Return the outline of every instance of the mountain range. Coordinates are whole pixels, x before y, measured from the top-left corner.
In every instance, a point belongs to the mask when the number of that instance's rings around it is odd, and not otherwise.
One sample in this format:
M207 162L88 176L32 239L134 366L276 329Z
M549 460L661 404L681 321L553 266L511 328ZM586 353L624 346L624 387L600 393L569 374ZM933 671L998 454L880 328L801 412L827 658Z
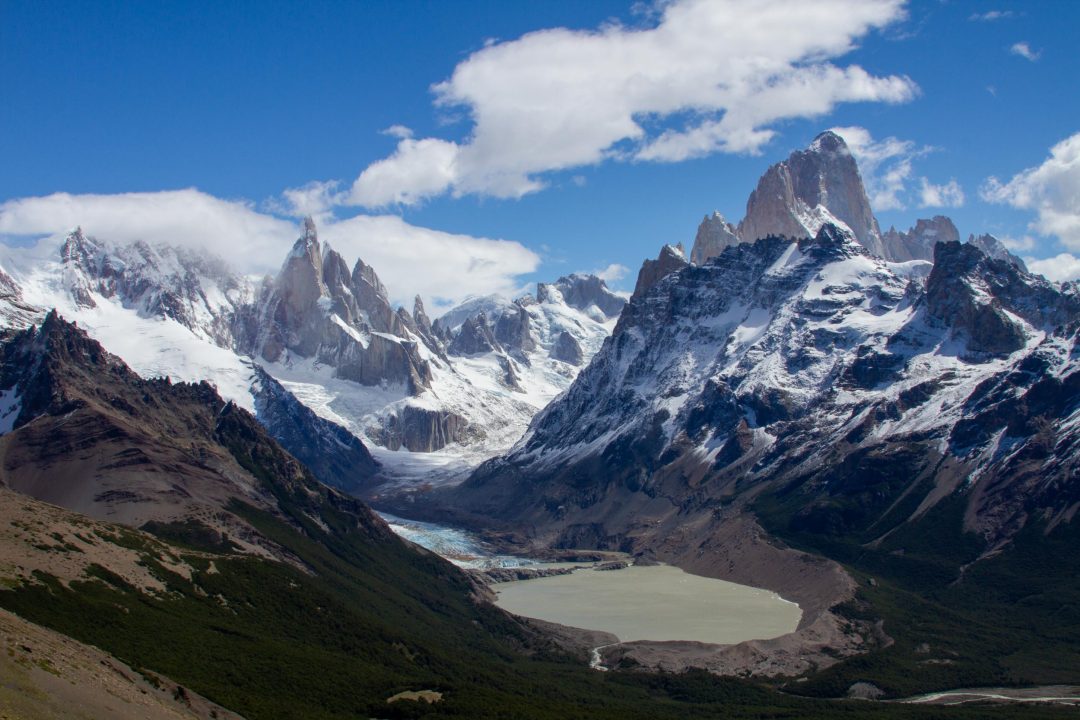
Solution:
M909 231L880 230L851 151L840 136L828 131L763 174L737 226L715 213L704 217L689 255L673 245L643 263L629 300L592 275L571 274L518 299L475 297L431 320L418 296L411 311L396 306L373 268L323 245L310 217L275 277L247 278L206 254L149 243L117 245L75 229L60 242L7 253L1 273L0 470L7 489L128 530L101 530L131 545L166 543L119 573L105 565L104 583L130 600L146 594L134 581L184 597L196 620L193 644L217 636L207 604L221 581L223 605L259 606L279 623L262 635L254 611L224 631L250 636L267 658L311 605L270 605L258 582L284 594L297 582L305 599L349 617L351 644L378 640L361 671L375 679L349 701L374 713L389 691L428 684L467 690L468 702L519 701L478 689L493 678L521 680L520 651L553 667L527 666L549 678L564 672L561 653L582 653L582 645L552 645L551 635L493 610L471 577L399 540L356 495L401 515L462 524L515 551L607 549L778 592L803 610L798 630L782 638L724 646L623 643L602 650L608 667L704 668L723 674L792 678L788 693L834 697L864 683L890 696L970 684L1075 682L1080 662L1077 511L1080 446L1080 288L1036 276L994 236L961 236L948 217L920 218ZM62 594L64 611L41 599L57 585L32 573L18 573L4 607L170 675L231 710L265 716L269 708L133 640L115 641L64 618L94 594ZM389 629L348 599L353 593L393 616L417 627ZM335 644L330 622L292 660ZM600 690L569 672L574 704ZM330 651L332 665L346 677L351 645ZM104 573L83 562L74 577L82 584Z

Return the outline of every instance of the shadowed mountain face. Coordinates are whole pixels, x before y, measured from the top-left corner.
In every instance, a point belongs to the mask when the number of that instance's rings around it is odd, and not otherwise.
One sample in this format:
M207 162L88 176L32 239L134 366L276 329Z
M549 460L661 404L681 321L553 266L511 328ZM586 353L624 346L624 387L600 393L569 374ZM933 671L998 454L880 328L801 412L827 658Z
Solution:
M234 538L251 553L279 555L277 548L227 508L236 500L279 515L276 493L299 493L309 497L311 511L316 514L325 502L351 504L358 523L373 538L391 538L383 523L358 501L345 500L313 478L307 469L286 453L251 415L231 403L223 402L210 384L174 384L166 379L143 380L74 325L68 324L53 311L39 327L3 333L0 387L9 409L10 431L0 438L0 468L4 484L17 491L94 517L136 526L148 523L196 522ZM274 475L258 477L227 437L256 450ZM354 448L358 461L371 457Z
M963 527L979 532L987 552L1004 544L1033 517L1059 522L1071 516L1076 502L1080 392L1076 344L1080 298L968 244L940 243L927 285L898 276L847 233L827 224L815 238L794 243L777 237L731 247L705 266L682 265L639 287L608 342L567 393L539 414L513 452L480 468L451 498L458 508L519 527L533 527L538 537L559 544L588 543L642 550L660 541L655 528L715 511L740 498L783 487L800 496L799 522L827 533L869 532L868 541L878 540L948 497L959 496L968 507Z

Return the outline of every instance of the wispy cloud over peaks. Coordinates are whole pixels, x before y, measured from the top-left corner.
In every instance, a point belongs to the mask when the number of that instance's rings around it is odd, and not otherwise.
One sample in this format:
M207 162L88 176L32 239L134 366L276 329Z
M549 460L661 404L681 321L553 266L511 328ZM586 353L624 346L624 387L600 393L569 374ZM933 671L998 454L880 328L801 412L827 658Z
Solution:
M912 99L918 88L903 75L876 76L857 66L840 67L830 62L852 51L860 37L904 18L903 0L825 0L811 4L795 0L678 0L655 4L659 17L642 16L645 28L608 24L593 32L558 28L533 32L513 41L491 43L458 64L450 78L434 86L438 108L465 110L473 126L465 141L401 136L396 152L364 169L353 185L346 201L368 207L414 203L445 193L515 198L545 188L544 173L601 163L613 159L673 162L718 152L755 153L775 135L771 126L783 119L822 116L840 103L862 101L898 103Z
M7 236L53 236L81 225L88 234L120 243L143 241L209 251L225 259L241 273L274 273L300 232L297 222L258 212L251 203L223 200L193 189L175 191L105 195L74 195L65 193L17 199L0 204L0 242ZM535 253L516 242L455 234L414 226L395 216L358 216L337 222L329 214L317 223L320 237L333 245L351 264L358 257L374 267L388 287L395 302L410 303L416 294L424 294L435 313L471 295L514 294L520 286L517 276L534 271L541 261ZM318 198L334 189L329 183L316 183L285 193L298 213L318 207Z

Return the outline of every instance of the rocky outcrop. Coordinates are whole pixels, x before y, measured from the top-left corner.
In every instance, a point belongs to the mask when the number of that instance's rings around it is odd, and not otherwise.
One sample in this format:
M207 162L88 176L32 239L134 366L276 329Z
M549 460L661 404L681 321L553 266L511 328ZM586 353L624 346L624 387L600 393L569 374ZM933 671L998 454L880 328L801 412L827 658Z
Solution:
M882 235L883 257L894 262L907 262L913 260L925 260L932 261L934 257L934 248L937 242L958 242L960 238L956 227L948 217L938 215L930 219L918 219L915 226L903 234L892 227Z
M404 449L413 452L431 452L439 450L453 443L464 443L476 440L480 431L461 416L451 412L406 405L398 412L383 419L380 426L368 429L368 435L372 437L381 445L391 450Z
M632 299L641 296L654 286L665 277L681 270L689 264L680 248L665 244L656 260L646 260L639 271Z
M44 311L27 303L23 297L21 287L0 267L0 327L21 328L40 322L45 315Z
M576 274L562 277L553 283L539 283L537 289L537 301L541 303L550 302L561 302L572 308L582 311L601 320L616 318L626 303L626 299L609 290L604 281L596 275Z
M559 336L552 352L552 357L574 366L580 366L583 362L583 355L581 347L576 340L569 332L563 331Z
M499 342L495 339L485 314L481 313L474 317L467 318L449 346L448 351L451 355L465 356L489 353L501 349Z
M416 395L428 388L432 379L431 370L419 351L416 339L407 332L406 324L390 304L386 290L372 268L359 259L350 274L343 258L330 248L323 254L313 222L307 218L302 236L297 240L276 279L265 287L258 306L254 348L239 347L243 351L252 351L268 362L284 361L290 357L317 358L318 362L333 367L338 377L366 385L393 383L405 385L409 394Z
M936 245L934 268L927 282L927 306L930 316L967 341L967 347L971 352L993 355L1008 354L1024 348L1029 336L1023 327L1062 329L1076 323L1080 307L1075 295L1064 293L1043 278L1026 273L1009 260L988 257L976 244L949 242Z
M516 351L519 357L537 349L537 342L531 326L531 319L529 314L520 302L515 302L511 308L497 316L494 320L493 336L496 342L503 348L510 351Z
M998 260L1002 260L1008 262L1018 269L1024 272L1028 271L1027 267L1023 260L1008 250L1008 248L998 239L992 235L986 234L976 236L973 234L968 237L967 242L977 248L989 257Z
M1072 444L1080 429L1071 424L1080 406L1067 378L1078 377L1074 349L1080 309L1075 295L961 243L938 243L934 270L924 289L871 255L844 229L825 225L812 240L770 238L730 247L703 266L685 265L635 293L611 339L567 391L535 418L524 438L509 456L489 462L444 499L466 514L535 528L537 542L644 552L666 539L655 527L679 528L687 548L699 547L694 517L710 528L721 505L739 517L739 497L798 486L800 512L790 521L803 532L843 532L839 528L868 528L908 492L928 507L951 495L960 477L979 477L977 487L1039 504L1049 514L1067 512L1073 500L1023 488L1005 466L1021 446L1050 455L1056 484L1064 483L1080 446ZM996 542L1033 511L1014 500L1014 514L973 509L968 520ZM1009 451L999 448L996 422L1008 424ZM905 521L906 515L881 525L879 534ZM987 401L988 388L1001 386L995 401Z
M201 337L228 348L233 342L233 326L242 307L251 301L250 289L243 278L229 270L221 259L188 249L153 245L141 241L118 247L84 234L80 227L66 237L60 249L62 283L76 305L89 308L96 306L95 296L116 301L146 317L171 318Z
M692 247L690 261L694 264L699 265L718 255L726 248L741 243L737 228L731 224L717 211L710 215L706 215L699 226Z

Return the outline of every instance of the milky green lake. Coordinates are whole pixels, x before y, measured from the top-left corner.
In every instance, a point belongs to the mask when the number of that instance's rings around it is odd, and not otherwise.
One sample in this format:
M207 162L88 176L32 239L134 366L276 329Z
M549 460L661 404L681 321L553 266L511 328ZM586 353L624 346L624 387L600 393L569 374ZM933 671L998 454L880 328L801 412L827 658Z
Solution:
M673 566L658 565L603 571L582 568L571 574L496 584L492 587L498 594L496 605L512 613L581 628L611 632L623 642L641 640L686 640L720 644L738 643L746 640L773 638L795 630L801 616L800 608L769 591L689 574Z

